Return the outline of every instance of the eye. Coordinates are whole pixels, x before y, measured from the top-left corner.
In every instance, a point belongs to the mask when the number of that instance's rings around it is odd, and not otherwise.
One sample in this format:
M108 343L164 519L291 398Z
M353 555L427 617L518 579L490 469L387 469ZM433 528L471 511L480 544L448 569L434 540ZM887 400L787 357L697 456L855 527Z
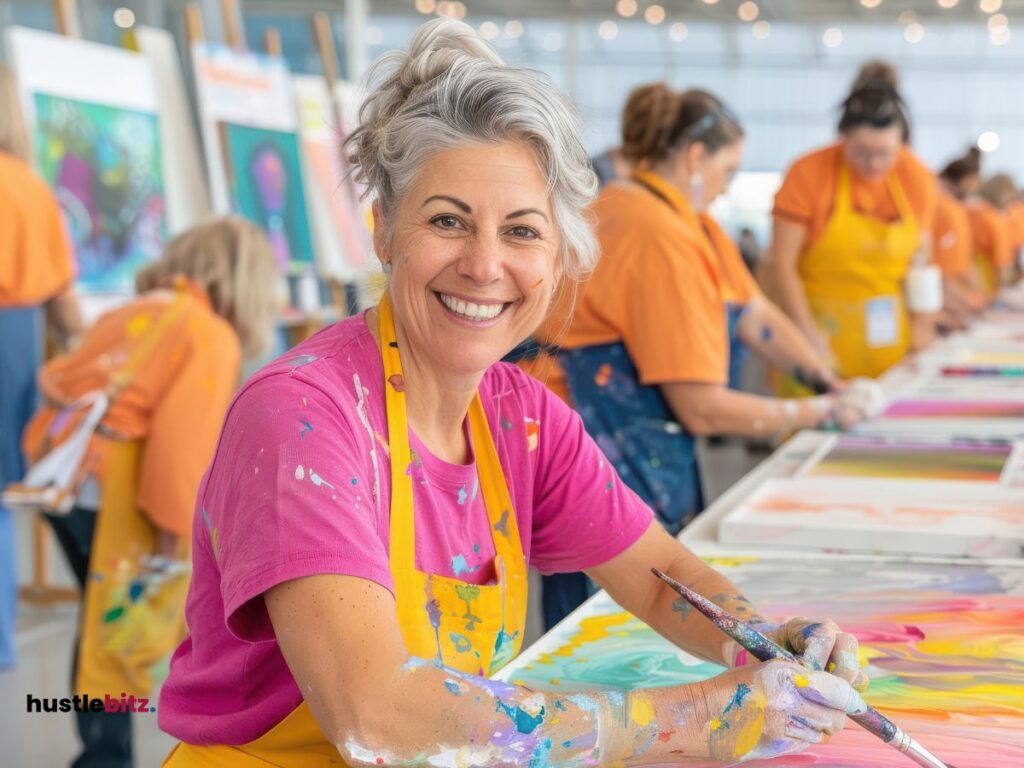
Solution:
M508 233L519 239L537 239L540 235L533 229L524 225L517 225L508 229Z
M456 216L449 214L441 214L430 219L431 223L443 229L454 229L461 226L461 222Z

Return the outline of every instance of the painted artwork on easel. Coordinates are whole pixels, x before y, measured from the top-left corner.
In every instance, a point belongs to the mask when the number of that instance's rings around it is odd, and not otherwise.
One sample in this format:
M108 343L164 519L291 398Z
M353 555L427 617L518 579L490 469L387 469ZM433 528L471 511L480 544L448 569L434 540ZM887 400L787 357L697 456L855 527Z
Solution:
M218 124L226 164L230 194L236 212L260 225L267 233L276 255L282 275L293 273L314 261L297 135L292 132L222 122Z
M135 272L147 262L158 257L166 239L165 204L158 119L156 114L87 102L35 92L35 156L40 173L54 191L64 213L78 263L80 287L88 292L131 292Z
M941 758L961 768L1018 768L1024 764L1024 648L1019 637L1024 605L1024 568L963 564L916 564L889 562L878 558L833 557L779 558L736 557L711 561L732 580L770 617L779 619L795 616L830 617L861 640L861 661L872 681L864 697ZM533 688L568 692L578 690L621 690L696 682L717 674L721 668L685 654L618 606L603 592L504 670L501 677ZM894 768L911 762L851 722L828 743L785 758L742 763L752 767L827 766L831 768Z
M996 483L1000 482L1014 448L1010 443L929 442L905 440L880 440L867 437L842 436L804 473L809 477L866 477L911 480L933 480Z

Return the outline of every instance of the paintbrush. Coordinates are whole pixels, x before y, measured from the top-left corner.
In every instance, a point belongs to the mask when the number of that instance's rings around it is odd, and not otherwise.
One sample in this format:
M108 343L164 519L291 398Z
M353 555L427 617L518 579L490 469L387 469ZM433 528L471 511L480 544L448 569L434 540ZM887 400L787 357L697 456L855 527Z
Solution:
M651 571L720 629L760 661L783 659L805 666L795 655L743 621L733 616L719 606L668 576L656 568ZM876 709L869 706L865 712L848 715L858 724L900 752L905 754L916 763L927 768L956 768L937 758Z

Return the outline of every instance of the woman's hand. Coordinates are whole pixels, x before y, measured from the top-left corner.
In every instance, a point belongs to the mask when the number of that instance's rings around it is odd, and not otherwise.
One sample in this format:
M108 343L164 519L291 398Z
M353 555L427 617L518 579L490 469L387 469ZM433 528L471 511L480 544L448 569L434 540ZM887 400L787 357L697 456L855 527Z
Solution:
M764 625L757 628L777 643L798 656L811 670L825 670L851 684L858 690L865 690L868 684L868 678L860 668L858 654L859 643L852 634L844 632L832 619L813 620L799 617L791 619L780 625Z
M702 701L695 702L695 713L701 712L701 704L707 707L706 714L697 717L698 727L704 731L709 758L729 762L766 759L801 751L811 745L822 743L844 728L847 714L862 712L867 708L860 696L846 681L822 671L810 671L790 662L778 660L735 669L697 685L701 690Z

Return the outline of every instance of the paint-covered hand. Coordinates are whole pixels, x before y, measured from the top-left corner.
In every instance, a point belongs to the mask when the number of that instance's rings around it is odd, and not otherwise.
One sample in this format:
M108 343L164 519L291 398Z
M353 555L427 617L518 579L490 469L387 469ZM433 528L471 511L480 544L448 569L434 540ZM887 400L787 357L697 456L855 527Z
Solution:
M868 679L859 664L857 639L851 634L842 631L838 625L830 619L815 620L798 617L790 620L767 631L765 627L758 627L772 639L798 656L811 670L827 670L862 691L868 686Z
M710 758L730 762L766 759L798 752L811 745L821 743L845 727L847 715L865 711L866 706L860 696L846 681L824 672L808 671L791 662L773 661L736 669L704 682L708 716L704 726Z

